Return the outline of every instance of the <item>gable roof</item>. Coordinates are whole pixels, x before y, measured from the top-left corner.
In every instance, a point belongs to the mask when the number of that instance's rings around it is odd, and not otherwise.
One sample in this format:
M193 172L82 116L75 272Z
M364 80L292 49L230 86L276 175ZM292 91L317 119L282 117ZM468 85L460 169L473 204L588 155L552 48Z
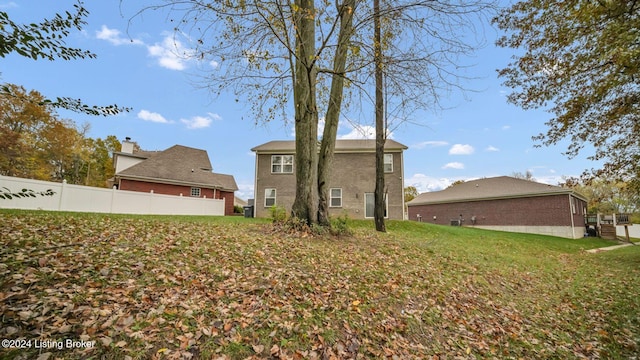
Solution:
M414 199L407 203L408 206L419 205L473 201L510 198L542 196L564 194L572 194L577 197L586 201L584 197L570 189L507 176L501 176L499 177L487 178L468 181L440 191L423 193L419 195Z
M116 176L123 178L156 182L175 183L179 184L218 188L230 191L234 191L239 190L232 175L211 173L212 167L206 150L197 149L180 145L175 145L165 150L157 153L143 161L120 172Z
M375 151L375 140L369 139L361 139L357 140L347 139L336 140L335 148L335 152L364 152ZM289 140L280 140L278 141L271 141L255 147L251 149L251 151L265 153L295 153L295 141ZM385 150L390 151L402 151L407 149L408 147L394 140L387 139L385 143Z

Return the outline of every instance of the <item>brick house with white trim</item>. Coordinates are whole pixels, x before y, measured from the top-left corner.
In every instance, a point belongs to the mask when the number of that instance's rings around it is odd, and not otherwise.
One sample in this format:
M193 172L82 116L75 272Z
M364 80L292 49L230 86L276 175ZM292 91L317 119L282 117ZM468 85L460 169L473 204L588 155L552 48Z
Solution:
M505 176L466 181L441 191L423 193L407 203L409 220L446 225L456 224L494 230L552 235L568 238L580 238L584 236L587 199L571 189Z
M234 192L238 190L234 177L231 175L214 173L207 152L203 150L179 145L175 145L163 151L144 151L136 149L134 143L127 138L122 144L122 151L114 153L114 159L115 175L112 183L119 189L170 195L196 197L225 200L225 215L232 215L234 211Z

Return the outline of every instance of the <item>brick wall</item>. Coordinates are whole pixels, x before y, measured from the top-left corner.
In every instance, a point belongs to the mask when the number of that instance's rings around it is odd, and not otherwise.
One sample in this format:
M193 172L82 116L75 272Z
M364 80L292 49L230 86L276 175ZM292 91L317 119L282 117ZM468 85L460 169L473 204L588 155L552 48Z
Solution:
M152 191L157 194L173 195L177 196L181 195L187 197L191 196L191 186L158 183L121 179L118 188L121 190L125 190L143 192L150 192ZM233 215L234 193L205 188L201 188L199 197L205 198L225 199L225 215Z
M342 188L342 206L329 208L330 215L336 217L345 214L352 218L357 218L361 219L365 217L365 193L373 193L375 189L375 152L363 152L359 153L335 153L328 188ZM294 173L286 174L271 174L271 154L259 154L256 161L257 171L257 184L255 192L255 208L257 217L270 217L269 207L265 206L265 188L276 188L276 204L283 207L289 212L295 198L295 160L294 164ZM393 172L385 173L385 186L388 190L388 218L402 220L404 215L403 202L403 160L401 152L393 152Z
M225 199L225 214L226 216L233 215L234 211L234 192L221 191L217 191L216 194L218 199Z
M464 220L463 225L472 225L471 217L475 216L476 221L475 225L484 226L572 226L571 217L574 216L574 224L580 226L576 220L584 221L581 214L572 214L569 195L555 195L521 198L489 200L445 204L417 205L408 207L409 219L415 221L420 213L423 222L427 222L445 225L449 225L452 219L458 219L461 214Z

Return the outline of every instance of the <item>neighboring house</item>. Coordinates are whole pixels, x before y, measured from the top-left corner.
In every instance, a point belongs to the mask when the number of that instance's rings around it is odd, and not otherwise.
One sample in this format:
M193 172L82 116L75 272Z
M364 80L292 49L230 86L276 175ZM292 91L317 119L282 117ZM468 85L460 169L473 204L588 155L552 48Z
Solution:
M233 215L234 205L234 192L238 189L234 177L230 175L213 173L207 151L179 145L175 145L163 151L152 152L136 150L132 141L128 138L122 144L122 151L114 153L114 160L115 174L113 182L118 189L145 192L152 192L160 194L209 198L225 200L225 215Z
M328 184L330 200L330 216L339 216L346 214L351 218L373 218L375 181L375 140L337 140L331 169L332 173ZM250 149L256 153L256 167L254 215L258 217L268 217L270 208L275 205L290 211L295 197L295 166L295 141L272 141ZM408 147L393 140L387 140L385 146L384 164L385 168L385 186L387 190L387 203L386 214L388 219L404 219L403 170L403 152Z
M238 206L243 207L248 205L248 201L240 198L236 196L235 195L234 204L236 206Z
M481 228L506 231L542 234L571 238L580 238L584 236L587 202L585 197L569 189L506 176L467 181L441 191L423 193L408 203L408 219L438 224L471 226Z

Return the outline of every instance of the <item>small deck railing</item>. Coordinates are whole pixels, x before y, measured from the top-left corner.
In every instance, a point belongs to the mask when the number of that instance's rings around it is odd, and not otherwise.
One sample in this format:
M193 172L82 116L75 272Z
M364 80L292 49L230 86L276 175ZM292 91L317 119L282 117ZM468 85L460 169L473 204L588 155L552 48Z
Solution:
M587 214L585 217L585 224L588 225L597 225L598 223L598 214Z
M626 224L630 224L630 214L616 214L616 224L622 225Z
M604 224L617 225L626 225L631 224L630 218L630 214L626 213L619 214L608 215L598 214L589 214L585 215L585 225L600 225Z

